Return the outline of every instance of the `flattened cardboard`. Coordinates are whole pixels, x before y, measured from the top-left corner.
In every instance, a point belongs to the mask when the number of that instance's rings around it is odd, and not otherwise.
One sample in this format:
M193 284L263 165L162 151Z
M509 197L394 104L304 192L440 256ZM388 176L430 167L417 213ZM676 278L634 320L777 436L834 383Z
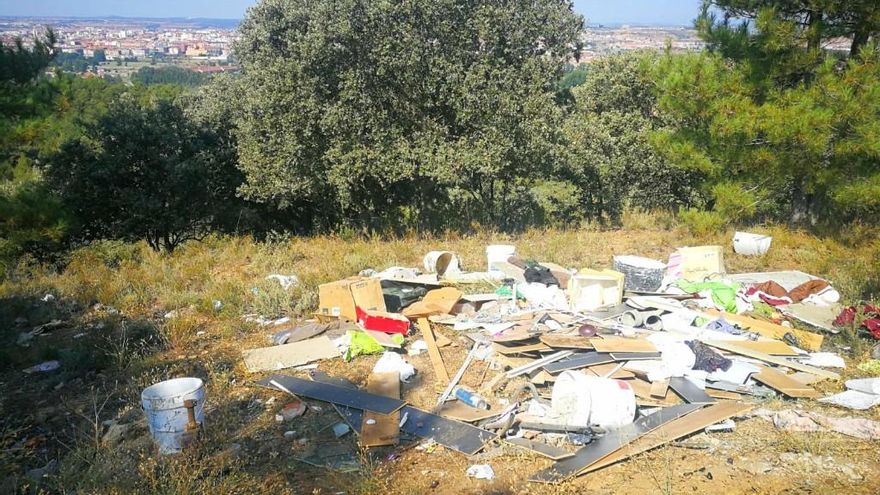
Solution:
M399 441L399 432L400 412L396 411L386 415L373 412L367 410L363 415L360 440L360 444L365 447L396 445ZM371 373L367 383L367 392L391 398L399 399L400 391L400 381L398 372L391 372L387 373Z
M503 411L492 408L485 410L471 407L458 400L452 400L444 403L436 413L443 417L459 421L470 423L498 416Z
M242 352L245 365L249 372L274 371L310 363L314 361L339 357L340 354L335 345L325 336L320 336L315 338L299 341L291 344L246 350Z
M429 291L422 300L414 303L405 308L402 313L405 316L412 319L425 317L433 315L446 314L450 313L455 305L463 295L461 291L453 287L443 287L445 288L436 289Z

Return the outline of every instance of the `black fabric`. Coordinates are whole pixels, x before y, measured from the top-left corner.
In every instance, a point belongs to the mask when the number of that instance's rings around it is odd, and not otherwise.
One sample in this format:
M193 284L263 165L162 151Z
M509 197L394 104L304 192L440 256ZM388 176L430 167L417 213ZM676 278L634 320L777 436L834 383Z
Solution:
M384 279L381 283L386 310L393 313L399 312L404 308L423 298L428 291L425 287L399 282Z
M696 360L693 369L705 371L710 373L720 369L725 372L731 367L732 361L724 357L720 354L710 347L697 340L686 341L686 343L696 355Z
M557 279L552 274L548 268L537 264L527 267L524 271L524 277L527 282L532 283L540 283L548 286L553 285L558 286L560 285Z

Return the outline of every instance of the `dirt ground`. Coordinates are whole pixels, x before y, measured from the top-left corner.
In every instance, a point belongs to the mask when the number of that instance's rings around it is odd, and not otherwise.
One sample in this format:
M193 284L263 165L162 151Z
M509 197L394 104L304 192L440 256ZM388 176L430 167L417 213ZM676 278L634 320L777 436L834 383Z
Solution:
M285 268L298 273L307 287L376 265L418 265L418 256L439 240L353 243L339 238L283 247L255 247L252 241L223 240L166 259L140 250L139 259L123 259L114 265L103 258L76 259L62 272L39 268L6 283L0 296L4 349L0 368L0 493L410 493L530 494L530 493L880 493L880 454L875 444L834 433L790 433L778 430L762 417L738 418L734 432L700 433L560 485L531 484L527 477L552 462L510 445L494 444L471 458L438 446L424 449L424 439L402 437L400 446L361 451L352 433L337 440L329 427L341 420L330 404L308 400L306 415L280 424L274 417L288 401L284 394L253 385L263 374L247 374L241 362L241 350L267 345L267 331L242 320L241 315L270 303L248 300L246 294L266 273ZM170 377L194 376L205 379L209 398L205 428L198 443L179 456L157 456L138 402L142 388ZM850 296L863 294L848 287L868 287L863 266L872 266L875 250L800 235L776 235L774 257L760 261L728 257L729 271L798 267L820 276L845 277L840 265L832 265L825 258L846 259L854 275L841 283ZM526 252L549 253L562 264L571 264L585 255L560 245L587 235L591 246L598 246L588 257L610 262L609 252L662 256L674 246L696 241L679 232L641 230L615 233L534 233L511 239ZM408 358L419 372L411 383L403 385L401 398L418 407L430 408L436 400L434 371L426 353ZM826 349L841 352L847 359L845 378L869 376L857 370L856 365L867 359L873 342L863 339L826 338ZM318 369L363 386L377 358L363 355L348 363L339 358L318 363ZM851 415L880 419L880 411L856 414L803 399L798 401L774 399L756 406L778 410L791 408L820 411L831 416ZM454 342L440 351L451 375L463 361L470 341L444 327L434 327ZM315 466L306 461L331 452L350 453L358 468L351 473ZM482 247L493 239L477 236L443 242L471 259L479 259ZM464 376L463 383L475 386L499 373L477 361ZM27 347L15 344L19 334L56 318L63 323L34 337ZM467 478L468 465L490 464L497 478L487 481ZM21 370L33 364L54 359L63 363L59 371L25 374ZM825 392L842 390L842 383L825 382L818 387ZM212 311L211 301L223 298L224 310ZM291 296L298 301L315 297L305 291ZM182 310L181 318L165 318L170 309ZM161 285L164 291L147 293L143 287ZM145 280L142 285L133 281L135 268ZM515 382L498 392L506 398ZM602 267L601 260L578 265Z

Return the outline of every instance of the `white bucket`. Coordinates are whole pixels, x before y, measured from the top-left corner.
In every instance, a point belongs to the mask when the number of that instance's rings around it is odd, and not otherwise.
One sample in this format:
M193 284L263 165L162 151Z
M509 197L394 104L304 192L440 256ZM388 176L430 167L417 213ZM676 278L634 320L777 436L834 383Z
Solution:
M489 245L486 249L488 272L500 275L504 273L494 268L492 263L499 262L506 262L511 256L515 256L516 252L515 246L511 245Z
M146 414L150 431L159 448L160 454L170 454L180 452L185 444L185 436L188 416L184 401L191 400L195 402L194 412L196 421L201 427L204 423L204 406L205 390L203 380L196 378L177 378L155 384L143 390L142 395L142 406Z
M458 257L455 253L447 251L431 251L424 256L423 263L426 273L436 273L441 276L447 273L452 274L461 273L460 265L460 261Z
M764 235L744 232L736 232L733 241L734 251L738 254L749 256L764 255L769 250L773 237Z
M578 371L566 371L560 374L553 386L551 402L551 418L561 424L576 428L585 428L594 424L607 429L614 429L632 423L636 412L635 394L629 384L621 380L590 376Z

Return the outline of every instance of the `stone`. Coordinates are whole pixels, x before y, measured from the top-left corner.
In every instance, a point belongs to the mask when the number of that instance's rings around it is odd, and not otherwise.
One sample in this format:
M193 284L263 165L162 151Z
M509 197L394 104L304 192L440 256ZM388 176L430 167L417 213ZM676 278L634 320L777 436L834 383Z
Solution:
M130 425L117 423L112 423L102 437L102 442L106 447L113 448L117 447L126 437L131 429Z

